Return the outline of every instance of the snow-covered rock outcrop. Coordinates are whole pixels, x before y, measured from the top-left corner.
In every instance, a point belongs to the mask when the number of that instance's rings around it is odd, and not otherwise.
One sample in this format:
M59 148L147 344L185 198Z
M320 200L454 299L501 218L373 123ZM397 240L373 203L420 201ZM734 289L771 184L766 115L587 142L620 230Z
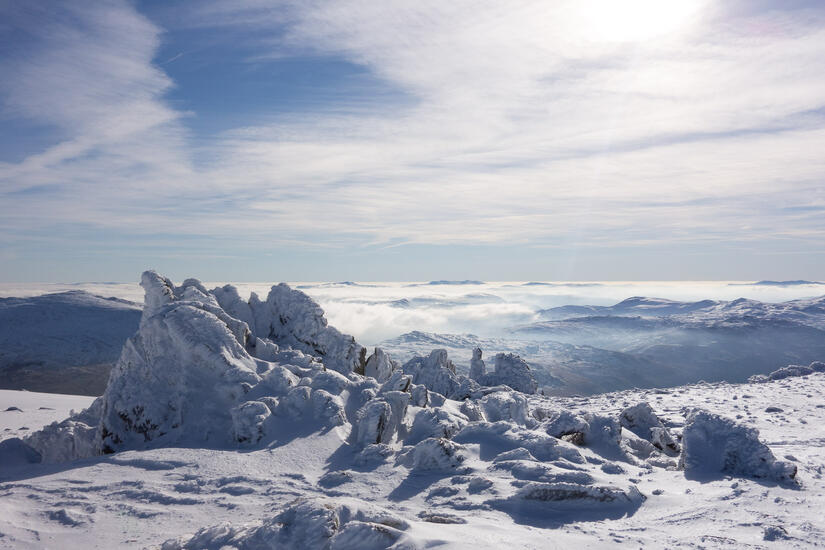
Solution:
M460 380L456 373L455 367L448 357L447 351L443 349L435 349L426 357L415 357L403 365L403 372L411 376L413 383L422 385L433 391L445 396L450 396L459 388Z
M797 467L787 462L777 461L768 447L759 441L759 434L758 430L737 423L731 420L703 410L696 410L689 414L682 436L682 452L679 465L689 477L716 477L722 474L767 479L782 483L792 483L796 477Z
M621 425L652 444L656 448L672 456L679 455L680 447L668 430L654 412L649 403L643 402L627 408L620 413L620 421Z
M789 365L776 370L766 375L757 375L751 376L748 380L749 383L760 383L792 377L807 376L816 372L825 372L825 362L815 361L806 366L802 365Z
M352 336L346 335L329 326L322 310L314 301L301 291L293 289L284 283L273 286L264 302L254 292L247 303L242 300L235 289L229 285L214 290L213 294L222 308L247 324L254 338L269 340L281 347L287 347L321 358L326 368L343 373L356 372L363 373L366 357L366 349L359 345Z
M400 366L381 348L375 348L374 353L367 359L362 373L366 376L371 377L382 383L387 381L392 375L394 371L399 370Z
M482 375L477 380L481 385L489 386L506 385L517 391L528 394L532 394L536 393L538 386L537 382L531 371L529 365L517 355L510 353L499 353L494 358L495 363L494 372Z
M388 548L416 548L404 531L410 526L406 521L392 514L373 507L359 507L322 499L298 499L280 513L257 524L237 527L227 524L202 529L193 535L169 540L163 544L162 550L217 550L228 548L239 550L259 550L291 548L342 550L346 549L381 550Z

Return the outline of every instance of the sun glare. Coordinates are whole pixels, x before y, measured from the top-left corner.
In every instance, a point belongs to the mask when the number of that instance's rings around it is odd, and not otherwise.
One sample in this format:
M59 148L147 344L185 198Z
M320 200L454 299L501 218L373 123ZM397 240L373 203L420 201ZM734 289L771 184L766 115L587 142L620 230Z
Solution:
M586 39L593 41L628 42L643 41L676 32L686 27L702 6L703 0L625 0L621 1L611 0L585 0L578 3L579 28Z

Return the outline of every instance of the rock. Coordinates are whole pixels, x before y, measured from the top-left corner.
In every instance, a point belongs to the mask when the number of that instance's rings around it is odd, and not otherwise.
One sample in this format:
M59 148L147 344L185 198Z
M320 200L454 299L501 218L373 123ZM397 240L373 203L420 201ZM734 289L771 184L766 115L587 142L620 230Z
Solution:
M261 301L254 293L250 298L249 305L255 322L250 327L255 337L270 340L280 346L286 346L321 358L325 367L342 373L363 372L366 360L366 349L356 343L352 336L346 335L329 326L322 310L311 298L302 292L291 288L284 283L272 287L266 301Z
M685 471L686 476L699 478L706 477L717 477L724 474L765 479L785 483L794 482L797 469L795 465L776 460L769 448L758 440L759 432L755 429L744 426L724 417L702 410L697 410L689 414L682 436L682 452L678 466Z
M482 350L476 347L473 351L473 355L471 360L469 374L469 378L476 381L480 381L486 374L486 367L484 362L482 359Z
M461 465L466 457L463 446L444 438L429 438L420 442L400 460L416 470L451 470Z
M233 432L237 441L243 443L256 443L261 440L264 434L264 423L271 414L269 407L265 403L257 401L248 401L232 409L231 411L233 423Z
M506 385L515 390L523 393L532 394L536 393L538 386L537 382L534 377L528 364L517 355L509 353L508 354L500 353L495 356L495 372L486 374L478 380L480 384L487 386Z
M619 418L621 425L642 438L650 442L658 449L673 457L679 454L680 448L665 426L656 415L649 403L643 402L624 409L620 414Z
M392 375L394 371L399 369L399 365L394 361L380 348L375 348L374 353L367 360L364 369L364 376L373 377L380 383L386 382Z
M409 435L406 440L406 444L415 444L427 438L452 438L463 426L467 424L467 420L442 408L426 408L419 411L415 416Z
M460 382L453 364L448 358L447 351L443 349L432 350L428 357L415 357L403 365L403 372L412 377L412 383L425 386L429 390L447 396L452 395L459 386Z

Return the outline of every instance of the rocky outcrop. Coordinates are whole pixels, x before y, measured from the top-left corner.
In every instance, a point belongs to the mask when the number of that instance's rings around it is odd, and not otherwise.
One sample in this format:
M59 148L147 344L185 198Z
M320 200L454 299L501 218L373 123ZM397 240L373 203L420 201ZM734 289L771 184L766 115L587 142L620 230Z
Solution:
M510 353L498 353L494 359L495 363L494 372L483 375L478 380L482 385L489 386L506 385L517 391L528 394L535 394L537 390L538 386L537 382L531 371L529 365L517 355ZM480 359L480 349L479 352L479 361Z
M450 396L457 390L460 384L460 380L456 373L455 367L448 357L447 351L443 349L435 349L426 357L416 356L403 365L403 372L411 376L413 383L425 386L429 390L436 392L444 396Z
M797 469L795 465L777 460L767 446L760 442L758 430L737 423L731 420L703 410L696 410L689 414L682 436L682 452L679 463L680 468L684 469L686 476L696 478L715 478L726 474L737 476L766 479L782 483L792 483L795 479Z
M655 447L661 451L672 456L678 455L680 451L680 446L654 412L649 403L643 402L625 409L620 414L620 424L643 439L647 440Z

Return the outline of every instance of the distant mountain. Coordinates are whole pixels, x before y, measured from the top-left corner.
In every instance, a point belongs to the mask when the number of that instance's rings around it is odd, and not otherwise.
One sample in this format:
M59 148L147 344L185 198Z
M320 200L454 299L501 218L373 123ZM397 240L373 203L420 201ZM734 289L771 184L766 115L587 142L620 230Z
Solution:
M464 285L482 285L486 284L482 281L474 280L435 280L425 283L418 283L410 286L436 286L453 285L457 286Z
M825 283L814 281L800 280L778 281L764 280L753 283L731 283L730 286L777 286L782 287L808 285L825 285Z
M100 297L83 291L69 291L27 298L0 298L0 388L99 395L105 387L112 364L117 360L124 343L138 328L142 305L121 299Z

